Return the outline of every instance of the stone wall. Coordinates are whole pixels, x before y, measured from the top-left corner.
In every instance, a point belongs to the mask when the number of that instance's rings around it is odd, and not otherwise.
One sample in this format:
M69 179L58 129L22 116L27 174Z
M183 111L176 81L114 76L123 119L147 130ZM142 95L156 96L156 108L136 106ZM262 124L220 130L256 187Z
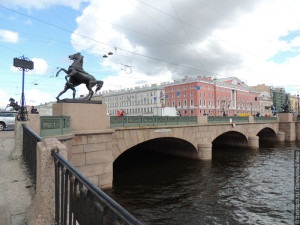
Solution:
M74 166L85 176L92 182L97 186L103 189L112 187L113 160L112 153L112 134L115 130L108 129L108 130L80 132L76 132L71 144L70 163Z
M67 154L66 147L60 143L57 139L53 138L47 138L37 144L37 171L36 188L36 192L34 196L31 204L27 210L27 225L51 225L55 224L55 172L54 161L51 152L52 149L57 148L59 149L59 154L67 159Z

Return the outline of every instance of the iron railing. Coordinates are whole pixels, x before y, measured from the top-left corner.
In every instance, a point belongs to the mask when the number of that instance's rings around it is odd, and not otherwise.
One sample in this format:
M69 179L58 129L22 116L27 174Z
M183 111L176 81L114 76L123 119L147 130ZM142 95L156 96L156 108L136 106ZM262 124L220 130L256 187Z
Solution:
M112 128L115 127L131 127L152 126L160 126L169 125L167 126L178 125L197 124L197 116L186 116L182 117L178 116L111 116L110 119L110 125Z
M78 224L82 225L84 224L88 225L93 224L143 224L106 194L92 183L67 161L54 149L51 154L54 158L55 166L55 218L56 224L63 225L69 224L73 225Z
M51 136L67 134L68 133L70 133L70 116L41 116L40 119L40 133L41 137Z
M36 175L37 163L36 150L37 142L43 141L42 140L42 138L37 135L34 131L29 128L27 124L23 124L23 139L22 156L25 164L28 170L30 177L32 180L32 184L35 190L36 186Z
M207 120L209 124L222 123L249 123L249 117L233 116L209 116L208 115Z
M262 116L260 117L254 117L254 122L263 122L261 123L270 122L278 122L278 118L273 116L271 117L266 117Z

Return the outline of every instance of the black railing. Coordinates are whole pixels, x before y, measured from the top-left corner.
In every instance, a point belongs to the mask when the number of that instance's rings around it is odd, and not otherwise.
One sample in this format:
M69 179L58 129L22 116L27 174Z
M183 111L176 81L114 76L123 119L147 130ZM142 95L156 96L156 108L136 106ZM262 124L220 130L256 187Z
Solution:
M138 224L136 225L143 224L106 194L87 179L75 168L59 154L55 149L51 153L54 158L55 166L55 218L56 224L62 225L71 224L89 225L92 224Z
M43 141L41 137L40 137L25 124L23 124L23 139L22 156L25 164L28 170L30 177L32 180L32 184L35 190L36 187L36 173L37 165L36 148L37 142Z

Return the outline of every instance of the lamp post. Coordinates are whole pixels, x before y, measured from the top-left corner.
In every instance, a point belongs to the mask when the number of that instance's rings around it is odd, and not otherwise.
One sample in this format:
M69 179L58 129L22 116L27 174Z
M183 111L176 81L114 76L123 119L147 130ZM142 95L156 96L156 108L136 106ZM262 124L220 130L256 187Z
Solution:
M34 66L34 63L27 58L23 56L22 56L18 58L14 58L13 65L19 69L20 70L22 70L22 85L21 104L21 108L19 112L18 113L18 120L25 121L28 119L27 116L27 111L25 106L25 102L24 85L25 75L25 71L32 70Z
M300 115L300 111L299 113L300 109L300 103L299 99L300 101L299 91L297 95L298 99L298 108L297 112L298 110L298 115Z

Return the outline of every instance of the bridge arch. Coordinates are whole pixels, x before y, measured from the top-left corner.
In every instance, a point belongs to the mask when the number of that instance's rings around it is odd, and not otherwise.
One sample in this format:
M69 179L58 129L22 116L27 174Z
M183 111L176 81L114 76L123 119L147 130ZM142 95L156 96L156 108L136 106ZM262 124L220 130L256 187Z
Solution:
M262 129L257 133L257 137L258 136L260 141L273 141L277 140L277 135L274 129L273 129L269 127L266 127Z
M176 156L188 158L196 158L195 154L197 153L197 150L194 145L186 140L180 138L170 137L160 137L158 138L150 139L146 141L139 143L124 151L114 160L114 163L117 163L125 157L130 157L130 155L135 154L140 154L137 152L141 151L149 153L156 153L174 156Z
M212 147L244 147L248 146L248 142L247 137L243 133L236 131L228 131L226 132L221 134L215 138L212 142Z
M141 128L135 129L120 129L116 130L112 137L113 141L113 147L112 145L113 154L113 158L116 159L124 152L132 148L140 147L141 145L145 146L149 143L157 145L159 144L164 146L167 142L173 144L171 143L175 143L179 146L185 145L189 149L194 149L188 152L196 152L197 150L198 141L196 141L195 131L193 136L191 130L198 130L198 128L182 127L177 128L171 128L145 129ZM176 150L176 154L188 155L191 153L183 153Z

